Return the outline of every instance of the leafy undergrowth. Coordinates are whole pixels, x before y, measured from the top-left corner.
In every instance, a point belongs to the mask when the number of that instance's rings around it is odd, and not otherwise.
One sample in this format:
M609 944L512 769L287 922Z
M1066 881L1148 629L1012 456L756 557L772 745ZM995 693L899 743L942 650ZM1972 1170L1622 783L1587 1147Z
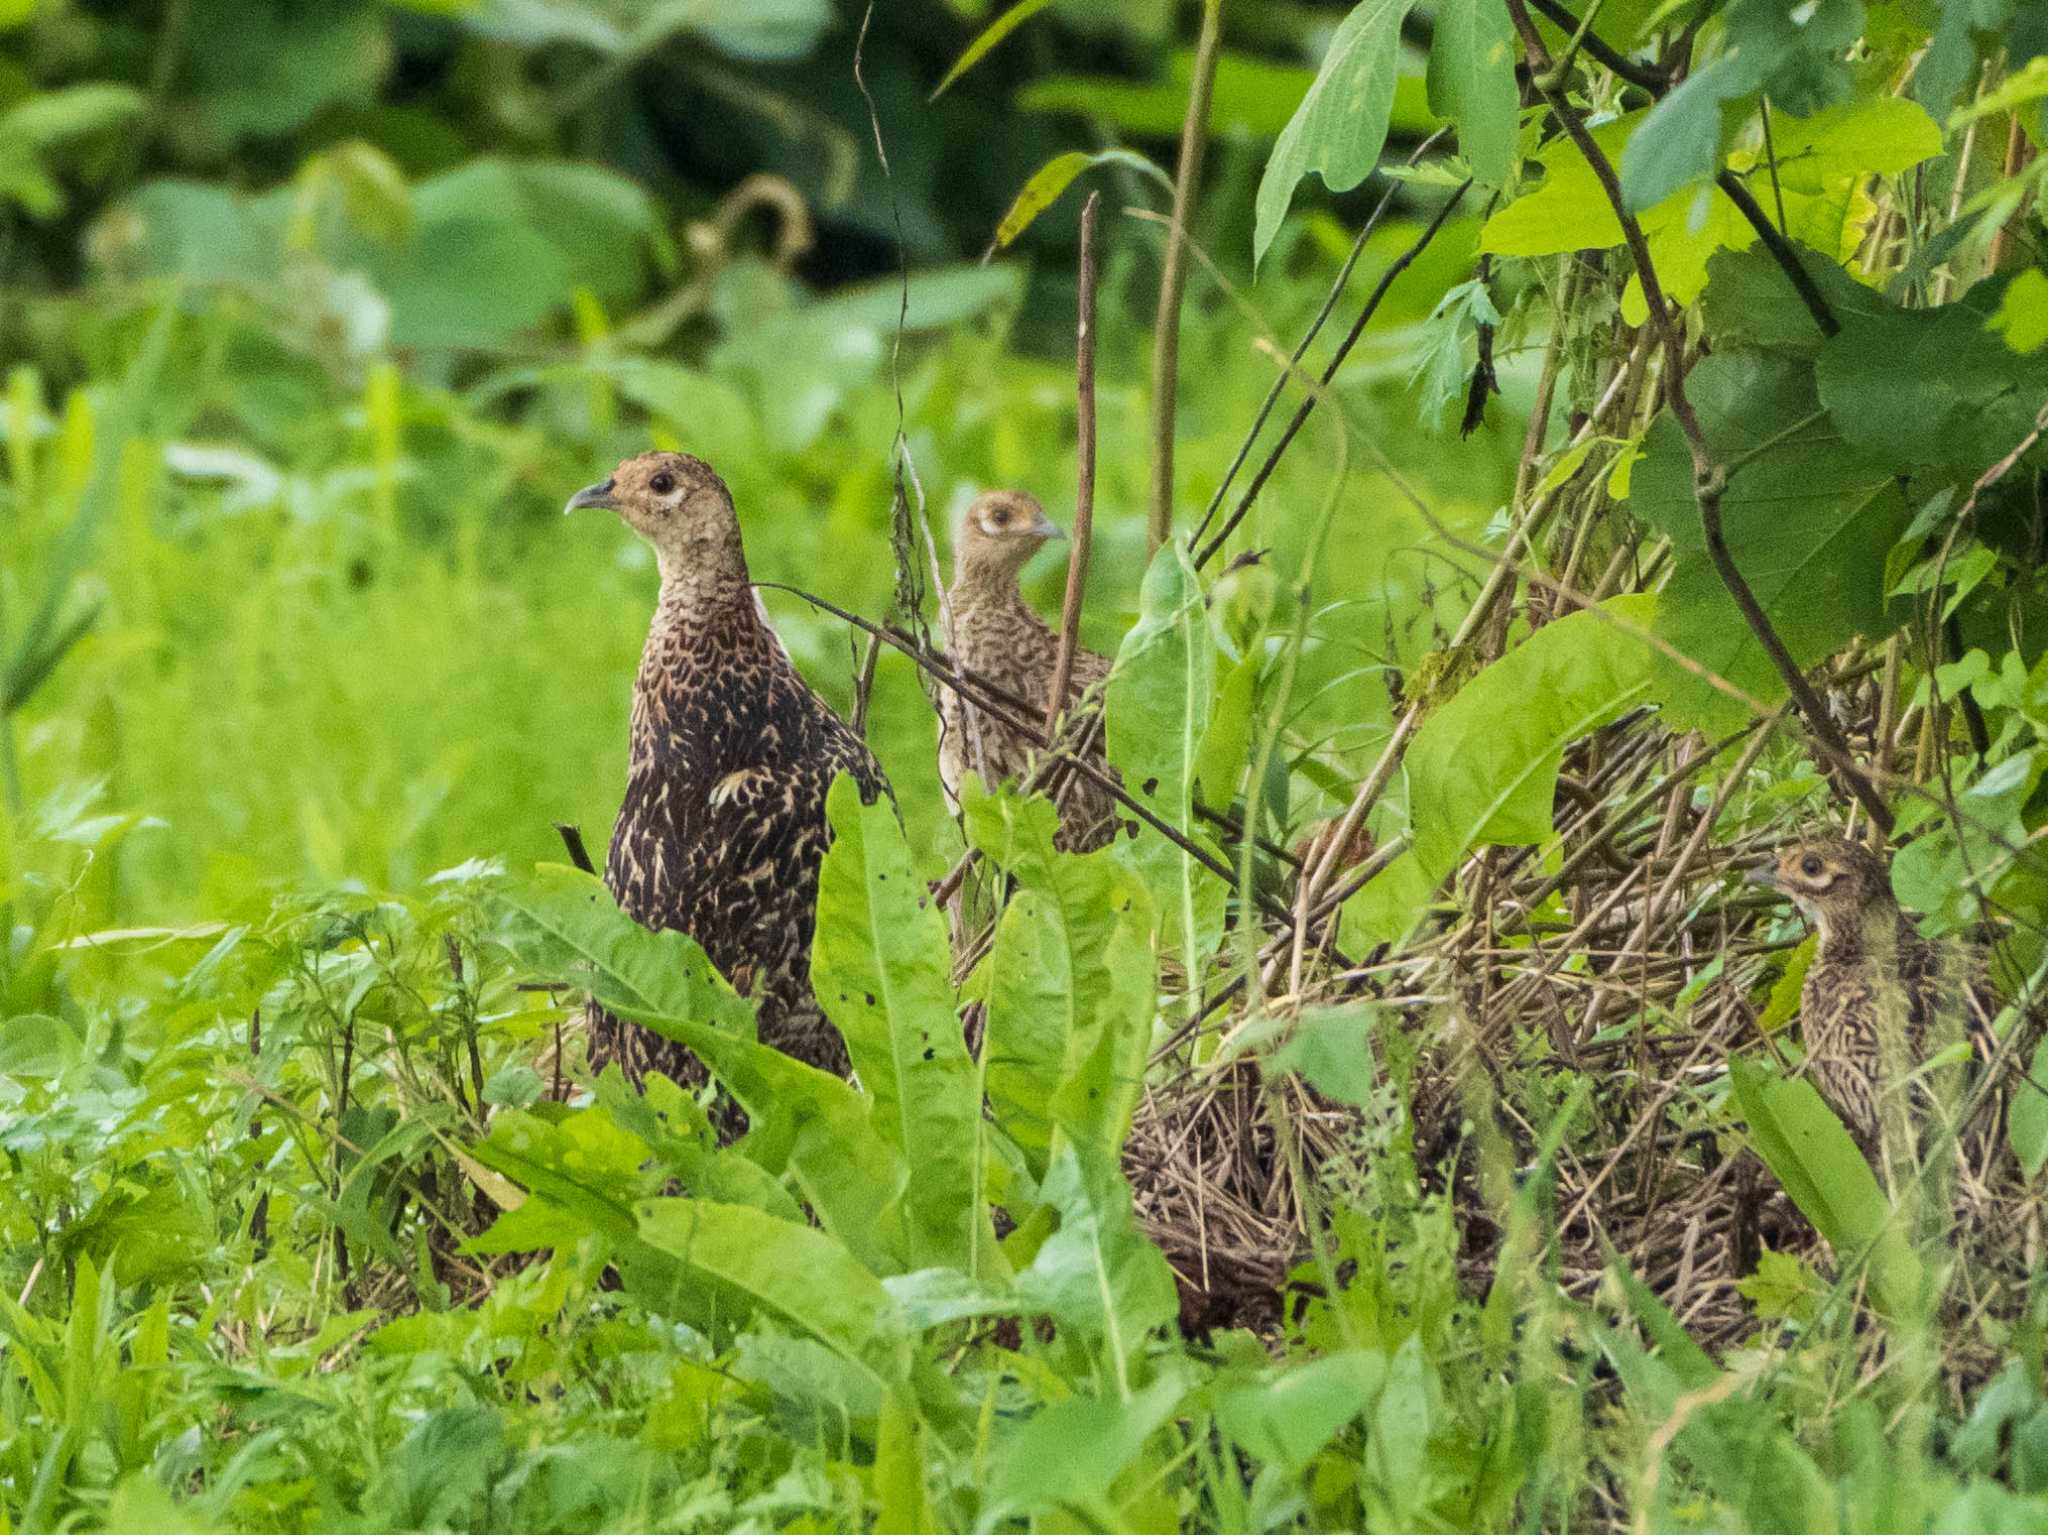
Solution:
M1318 1182L1342 1198L1313 1215L1281 1316L1262 1330L1183 1335L1168 1260L1139 1230L1118 1153L1138 1104L1156 994L1157 875L1121 846L1083 858L1054 853L1045 803L974 799L967 824L1016 889L989 953L981 1050L960 1037L946 923L928 901L897 819L841 787L816 961L823 994L854 1052L856 1087L751 1042L749 1009L680 935L651 935L620 916L598 882L567 867L451 869L407 899L337 895L281 900L258 921L178 930L77 931L78 879L136 826L84 806L44 824L9 979L0 1277L0 1474L13 1529L377 1529L996 1528L1030 1516L1049 1528L1580 1528L1632 1507L1665 1529L1724 1519L1758 1531L1833 1527L1837 1507L1879 1508L1912 1529L2032 1529L2021 1495L2048 1485L2048 1404L2025 1360L2040 1317L2019 1318L2012 1358L1960 1413L1934 1379L1925 1311L1911 1298L1859 1305L1854 1265L1833 1291L1795 1260L1760 1270L1751 1345L1714 1360L1622 1261L1586 1300L1569 1298L1554 1238L1556 1155L1589 1106L1583 1087L1558 1106L1532 1162L1510 1172L1497 1137L1478 1136L1487 1195L1429 1193L1415 1159L1413 1043L1372 1013L1305 1014L1265 1078L1271 1100L1342 1104L1379 1138ZM700 1051L753 1117L746 1139L719 1149L701 1103L658 1078L642 1098L609 1073L570 1106L551 1093L552 1048L585 992ZM1506 1257L1478 1287L1460 1271L1461 1224L1492 1220Z

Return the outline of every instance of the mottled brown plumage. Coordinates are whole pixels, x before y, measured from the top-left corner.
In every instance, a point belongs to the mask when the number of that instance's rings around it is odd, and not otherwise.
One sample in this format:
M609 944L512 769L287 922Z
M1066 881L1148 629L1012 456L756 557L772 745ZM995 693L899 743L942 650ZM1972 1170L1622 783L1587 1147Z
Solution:
M836 774L850 774L868 801L888 790L882 771L860 738L809 689L775 635L750 584L734 505L723 481L700 459L677 453L648 453L622 462L609 480L576 493L568 507L611 509L654 547L662 581L634 689L627 786L603 876L624 911L646 926L687 932L741 993L758 1000L760 1040L828 1071L847 1072L846 1048L811 993L809 963L820 862L830 839L824 800ZM590 1014L592 1064L617 1061L635 1082L652 1069L685 1081L701 1081L703 1070L684 1047L593 1007Z
M1019 587L1019 571L1048 540L1064 536L1032 496L1016 491L989 491L974 501L963 517L956 538L954 579L948 590L954 662L965 672L1026 705L1033 720L1042 719L1056 664L1059 637L1025 601ZM940 776L950 798L956 798L965 774L974 770L989 787L1028 776L1042 750L1032 737L941 689ZM1072 784L1063 801L1059 846L1084 852L1108 841L1115 832L1115 799L1097 784L1082 777ZM1112 664L1100 655L1078 648L1073 658L1067 706L1079 704L1107 678ZM1091 761L1102 763L1100 719L1088 723Z
M1804 841L1781 851L1774 865L1754 878L1788 895L1815 924L1819 941L1801 993L1801 1025L1811 1079L1867 1153L1880 1149L1888 1086L1919 1070L1928 1057L1965 1035L1969 992L1960 957L1921 937L1892 895L1888 867L1876 854L1853 842L1824 838ZM1913 1124L1922 1127L1954 1108L1955 1072L1939 1070L1919 1077L1903 1106Z

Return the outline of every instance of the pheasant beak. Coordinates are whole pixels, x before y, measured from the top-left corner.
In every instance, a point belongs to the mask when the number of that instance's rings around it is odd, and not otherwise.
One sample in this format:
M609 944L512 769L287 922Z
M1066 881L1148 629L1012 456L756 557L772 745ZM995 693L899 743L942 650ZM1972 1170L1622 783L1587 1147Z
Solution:
M1774 866L1764 865L1747 871L1744 877L1746 882L1774 890L1781 889L1781 883Z
M1067 536L1066 531L1041 512L1038 522L1031 530L1034 535L1042 539L1053 540L1064 540Z
M614 493L614 480L609 479L604 482L583 488L570 497L564 508L565 515L584 509L618 510L619 504Z

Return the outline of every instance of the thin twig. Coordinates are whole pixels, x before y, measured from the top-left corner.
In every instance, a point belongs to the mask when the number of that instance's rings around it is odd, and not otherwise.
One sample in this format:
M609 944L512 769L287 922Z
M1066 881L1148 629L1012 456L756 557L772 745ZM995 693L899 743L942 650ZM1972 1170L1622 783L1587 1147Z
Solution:
M1365 330L1395 280L1426 249L1460 203L1472 184L1469 178L1454 190L1416 240L1389 265L1317 380L1318 387L1308 392L1225 522L1194 559L1197 570L1205 566L1240 525L1296 435Z
M1187 229L1194 212L1207 139L1212 89L1220 47L1220 0L1205 0L1193 67L1190 95L1182 128L1172 214L1162 272L1155 328L1152 373L1152 495L1148 525L1150 550L1156 551L1170 534L1173 512L1175 438L1180 318L1187 271ZM1086 261L1086 216L1084 212L1084 265Z
M1202 519L1190 539L1190 547L1203 539L1266 423L1285 386L1329 318L1369 240L1402 185L1391 181L1355 238L1318 311L1288 359L1288 365L1275 378L1254 417L1253 422L1213 494ZM1447 125L1433 133L1408 157L1410 166L1451 131Z
M1081 215L1076 350L1077 424L1077 494L1059 638L1045 708L1050 730L1065 707L1072 674L1091 551L1096 460L1096 407L1095 392L1096 292L1099 262L1096 241L1100 193L1091 191Z

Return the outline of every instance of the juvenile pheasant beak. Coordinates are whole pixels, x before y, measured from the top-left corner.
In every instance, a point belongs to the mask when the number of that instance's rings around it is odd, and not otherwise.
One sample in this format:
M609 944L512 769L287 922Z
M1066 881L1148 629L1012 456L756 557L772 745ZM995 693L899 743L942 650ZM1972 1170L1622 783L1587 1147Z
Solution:
M614 481L610 479L604 482L581 489L569 498L564 509L565 515L582 509L618 510L618 503L614 495Z
M1777 873L1773 867L1765 865L1747 871L1744 877L1746 882L1775 890L1781 887Z
M1063 539L1067 536L1065 530L1042 513L1039 520L1031 531L1037 536L1044 539Z

